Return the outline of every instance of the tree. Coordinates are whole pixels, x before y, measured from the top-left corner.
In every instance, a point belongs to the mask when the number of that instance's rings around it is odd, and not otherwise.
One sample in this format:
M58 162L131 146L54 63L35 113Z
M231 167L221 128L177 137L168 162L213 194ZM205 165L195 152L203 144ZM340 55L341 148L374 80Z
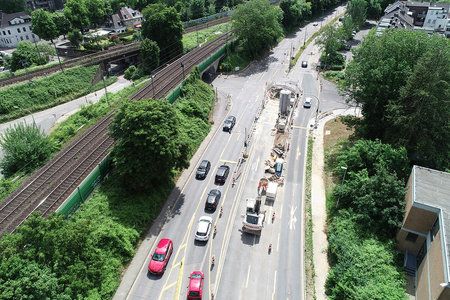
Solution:
M405 196L406 192L404 182L398 179L396 175L388 172L382 165L375 165L375 172L371 177L366 169L356 172L350 171L345 182L341 185L337 185L333 190L333 198L339 201L339 208L351 208L357 216L358 221L362 224L364 224L379 236L389 238L393 238L400 227L404 216Z
M69 21L73 29L77 29L81 32L83 32L85 28L89 25L89 17L88 19L89 12L86 6L85 0L67 0L63 10L65 16Z
M68 38L72 46L76 47L80 47L79 46L83 40L83 36L79 30L78 29L74 29L74 30L68 33Z
M179 129L180 121L172 105L164 100L158 101L150 99L137 102L128 102L121 106L114 119L111 129L111 136L118 141L113 149L112 154L115 171L121 178L127 188L139 191L148 189L170 178L172 170L186 167L190 164L187 159L188 146L181 137Z
M63 35L65 39L65 37L68 33L70 29L70 24L69 20L65 17L63 13L58 12L54 12L52 16L53 18L53 22L54 22L56 26L58 31L58 35Z
M355 28L355 26L353 23L352 17L349 15L347 15L343 17L342 22L342 26L338 28L341 32L340 36L345 40L350 40L348 39L352 38L352 33Z
M85 0L85 4L88 12L88 16L90 24L93 25L97 25L101 24L104 20L106 16L107 10L107 5L104 0Z
M25 11L26 5L26 0L0 0L0 4L1 10L5 13L11 14L12 13Z
M352 0L348 2L347 10L347 14L351 16L354 23L358 28L365 24L365 20L366 22L367 2L364 0Z
M142 25L142 33L143 37L153 40L158 44L160 51L160 57L161 61L166 61L171 58L175 57L183 52L182 36L183 32L183 26L178 12L172 7L167 7L163 4L151 4L142 12L145 19Z
M283 11L283 18L282 23L285 29L291 29L295 28L300 25L301 21L303 21L305 17L311 13L310 3L306 3L301 0L282 0L280 3L280 7Z
M283 33L281 25L282 15L282 11L279 7L270 5L268 1L264 0L252 0L243 5L239 5L236 9L232 17L236 35L241 41L245 52L252 58L256 58L260 56L273 45L276 43Z
M367 12L367 17L373 19L378 19L381 15L381 14L385 7L383 9L379 0L370 0L368 1Z
M38 9L34 11L31 14L33 26L32 29L33 33L37 35L42 39L53 42L53 39L58 38L59 34L58 30L53 18L52 13L42 9Z
M48 61L48 57L40 56L37 52L36 48L31 42L27 41L23 41L18 44L16 50L12 54L12 56L9 62L11 69L13 72L19 69L33 65L33 64L40 65L46 64Z
M386 128L385 140L392 144L406 147L410 158L413 164L417 164L437 169L444 170L450 166L450 115L450 48L446 42L447 46L430 49L421 56L416 65L413 72L408 78L405 85L400 88L400 94L398 99L390 100L387 106L386 119L392 125Z
M49 159L52 152L53 145L50 139L45 136L43 132L34 124L30 126L23 123L19 123L12 128L7 128L0 139L0 144L3 150L3 156L0 162L0 166L3 170L2 173L9 177L19 171L30 172L43 163L41 162Z
M140 57L143 63L143 69L146 74L149 74L155 69L159 66L159 60L160 50L156 42L153 41L148 39L144 39L141 44L140 51Z
M446 143L439 145L441 138L435 135L448 127L448 101L447 94L442 88L449 85L442 85L448 77L447 73L450 68L447 59L441 60L436 68L433 60L428 56L437 49L442 49L441 57L448 55L449 41L436 35L428 36L425 32L397 30L393 30L378 36L372 32L367 36L359 48L354 50L355 56L346 68L345 75L345 83L342 90L350 99L361 105L363 117L354 124L357 136L372 139L378 138L384 142L393 142L397 145L403 145L407 150L411 160L424 166L433 167L440 167L444 161L448 161L448 148L442 147ZM422 152L420 157L416 156L421 139L427 139L431 147ZM427 137L419 136L412 128L426 127L432 126L430 131L425 128L420 128L420 133L427 134ZM417 99L418 95L425 101L432 101L434 105L426 105ZM432 157L440 157L440 162L431 162ZM432 86L438 87L438 91L430 93ZM412 127L404 133L398 130L407 127ZM413 81L417 90L408 91L407 87L413 88ZM415 69L416 67L423 71L422 75ZM419 78L429 80L426 82L418 81ZM434 153L424 153L434 148ZM414 99L414 103L408 103L409 99ZM431 117L433 124L429 125ZM415 121L420 116L419 122Z
M204 0L191 0L190 5L190 11L191 19L196 19L201 18L205 16L205 9Z
M327 55L329 55L334 54L338 49L339 51L340 43L341 43L339 40L340 36L340 32L338 28L335 24L331 24L330 26L326 27L322 34L320 36L316 41L315 43L320 46L321 49L325 51Z

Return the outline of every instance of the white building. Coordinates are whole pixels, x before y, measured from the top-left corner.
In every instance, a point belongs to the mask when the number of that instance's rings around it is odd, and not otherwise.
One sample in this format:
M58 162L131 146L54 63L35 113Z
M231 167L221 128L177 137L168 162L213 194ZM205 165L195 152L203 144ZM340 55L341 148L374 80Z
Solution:
M32 33L31 24L31 16L24 12L21 12L9 14L4 13L0 11L0 48L13 48L17 47L18 43L22 41L27 41L36 42L40 40L38 36Z
M444 7L430 6L428 9L423 26L424 29L428 31L435 32L442 32L446 31L447 26L448 22L448 11Z

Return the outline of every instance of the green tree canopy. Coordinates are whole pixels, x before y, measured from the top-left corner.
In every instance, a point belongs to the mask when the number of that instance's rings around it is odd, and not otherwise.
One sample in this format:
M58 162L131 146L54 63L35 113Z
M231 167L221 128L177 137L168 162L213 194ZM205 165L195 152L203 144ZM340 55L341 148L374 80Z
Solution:
M320 46L320 48L326 52L326 54L334 54L339 48L341 43L339 40L341 37L342 32L339 30L336 24L331 24L330 26L326 27L322 34L318 37L315 43Z
M183 52L182 35L183 37L183 26L179 15L175 8L166 6L163 4L151 4L142 12L145 19L142 25L142 36L154 41L158 44L160 51L160 57L161 61L166 61L171 58L175 57Z
M25 11L26 5L26 0L0 0L0 6L1 10L5 13L12 13Z
M379 138L383 142L404 146L407 150L410 158L414 163L427 167L436 168L442 170L448 167L450 160L447 140L449 136L449 111L448 82L450 66L449 56L450 42L446 39L436 35L430 36L423 32L399 30L393 30L379 36L372 31L365 39L359 48L354 50L355 56L346 69L345 74L345 83L343 90L349 98L362 106L362 113L364 117L356 123L356 135L370 139Z
M298 27L301 23L307 16L311 14L311 2L305 2L301 0L281 0L280 5L281 10L282 9L283 13L283 17L282 21L283 27L289 30Z
M85 4L88 12L88 16L90 24L94 25L98 25L102 23L105 19L107 15L108 7L108 3L103 0L85 0Z
M190 13L191 19L195 19L204 17L206 12L204 0L191 0L190 3Z
M111 129L111 135L118 141L112 150L113 161L116 168L115 172L120 176L127 187L133 190L145 190L169 178L173 169L180 169L188 166L187 154L188 148L181 136L179 130L180 122L172 105L164 100L158 101L150 99L148 100L128 102L121 106L114 119Z
M241 41L245 52L252 58L260 57L263 53L276 43L283 33L281 25L283 14L282 10L276 6L271 6L269 2L265 0L251 0L245 4L239 5L236 9L232 17L236 35Z
M3 156L0 161L0 166L3 170L2 173L9 177L19 171L23 171L28 172L33 170L42 164L42 161L48 160L52 152L53 146L52 141L44 135L44 133L34 124L30 126L23 123L19 123L12 128L7 128L4 133L0 138L0 144L3 150ZM19 108L11 108L14 109L21 109Z
M365 24L366 18L367 6L367 2L364 0L352 0L348 2L347 9L347 14L351 16L354 24L359 28L360 27Z
M51 12L41 9L34 10L31 15L33 27L32 28L33 33L37 35L42 39L53 42L53 39L57 38L59 35L58 29L55 23L54 24L54 19Z
M70 41L71 45L75 47L79 47L79 46L83 40L83 36L79 30L78 29L74 29L74 30L68 33L68 40Z
M52 14L53 20L57 28L59 36L60 35L67 35L70 30L70 24L69 20L65 17L63 13L57 12L56 12Z
M23 41L18 44L16 50L12 54L12 56L9 62L11 69L13 72L19 69L33 65L33 64L38 65L42 65L48 63L48 57L43 56L38 54L35 46L31 42L27 41Z
M142 67L143 67L145 74L149 74L155 69L159 66L159 62L160 50L156 42L153 41L146 38L142 41L140 49L140 57L143 63Z
M73 29L78 29L81 33L89 24L89 12L86 6L86 0L67 0L63 10L65 16L69 21Z

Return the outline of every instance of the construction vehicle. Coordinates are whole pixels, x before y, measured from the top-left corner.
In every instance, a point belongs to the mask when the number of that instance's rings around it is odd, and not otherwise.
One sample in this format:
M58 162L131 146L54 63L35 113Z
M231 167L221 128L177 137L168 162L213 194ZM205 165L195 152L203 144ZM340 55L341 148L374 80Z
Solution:
M256 235L261 235L262 230L265 217L265 212L261 211L261 196L258 196L256 199L252 198L248 198L247 200L246 213L245 218L243 222L243 226L242 231L245 232Z
M266 199L269 200L274 201L276 198L278 184L275 182L269 182L267 187L266 194Z

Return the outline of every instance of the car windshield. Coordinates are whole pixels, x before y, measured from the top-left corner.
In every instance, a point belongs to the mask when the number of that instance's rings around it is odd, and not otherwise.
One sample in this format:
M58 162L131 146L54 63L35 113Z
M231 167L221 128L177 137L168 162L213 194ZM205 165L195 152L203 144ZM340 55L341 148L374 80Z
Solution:
M197 291L190 291L189 294L189 296L200 296L200 293Z
M226 120L225 123L227 125L231 124L231 121L230 120Z
M191 275L191 279L200 279L201 278L201 274L195 273L197 274L193 274Z
M199 236L206 236L206 232L204 232L198 231L197 234Z
M247 223L254 224L258 224L258 217L256 216L247 215L246 219Z
M164 261L164 256L163 254L159 254L155 253L152 258L153 260L158 261Z
M199 165L198 170L202 171L206 169L205 166L200 166Z

